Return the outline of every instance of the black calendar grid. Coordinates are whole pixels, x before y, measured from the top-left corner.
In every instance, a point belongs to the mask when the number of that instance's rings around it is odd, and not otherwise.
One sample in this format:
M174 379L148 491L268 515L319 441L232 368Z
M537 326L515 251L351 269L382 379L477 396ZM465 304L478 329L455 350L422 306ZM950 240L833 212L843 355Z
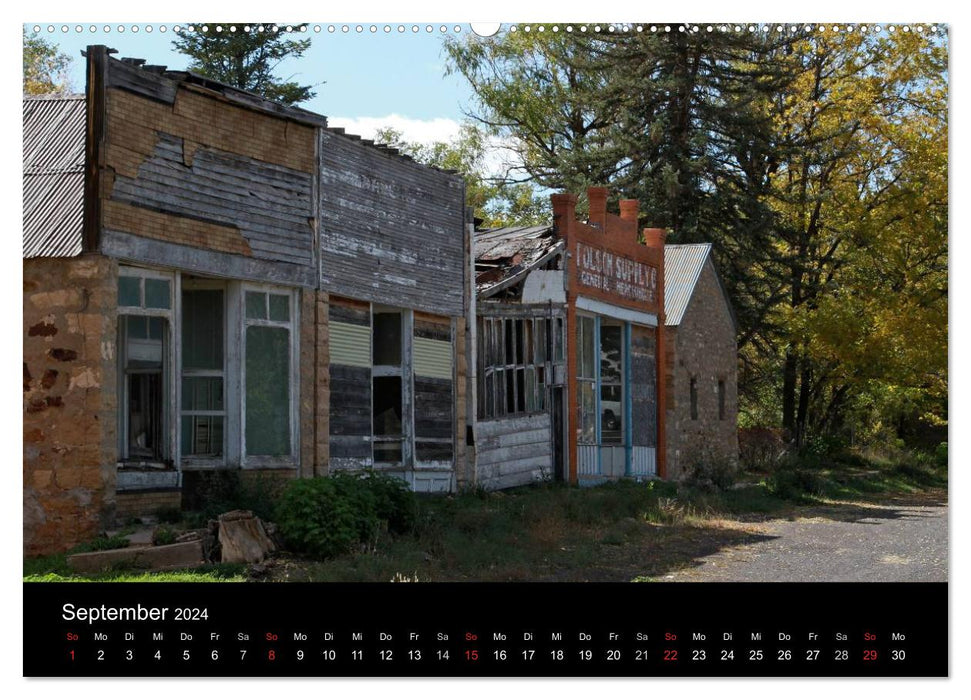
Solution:
M277 676L281 677L440 676L632 677L671 676L929 677L947 675L947 584L141 584L49 584L25 583L25 676Z

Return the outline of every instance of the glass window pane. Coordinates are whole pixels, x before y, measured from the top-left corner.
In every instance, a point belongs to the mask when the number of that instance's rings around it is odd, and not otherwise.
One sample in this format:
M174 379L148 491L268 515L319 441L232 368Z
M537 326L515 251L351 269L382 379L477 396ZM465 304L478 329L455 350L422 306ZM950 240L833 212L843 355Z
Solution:
M515 324L516 339L515 344L515 364L520 365L524 364L524 349L526 346L526 341L524 329L524 325L522 320L516 319Z
M563 325L563 318L557 318L555 322L554 339L554 360L558 362L564 359Z
M373 314L373 364L377 366L399 366L401 362L401 314L397 312L386 313L382 312Z
M187 369L204 369L223 370L223 290L184 290L182 312L183 318L183 367Z
M402 408L401 377L395 376L373 378L373 432L375 436L400 436L402 432L401 428Z
M290 378L289 374L290 332L285 328L258 326L249 326L246 330L246 417L246 455L290 455Z
M600 333L601 346L600 351L600 360L601 382L606 383L620 383L622 379L622 326L601 324Z
M623 407L621 386L601 386L601 443L623 443Z
M269 294L269 319L275 321L288 322L290 319L289 304L289 295Z
M223 453L223 416L182 416L182 425L181 453L185 456L220 457Z
M223 379L219 377L184 377L182 383L182 410L187 411L223 411Z
M579 333L578 344L580 373L580 377L593 378L595 370L594 359L594 319L586 317L579 317Z
M526 369L526 381L525 396L526 404L525 409L528 413L537 410L536 391L536 377L535 370L532 366Z
M118 304L121 306L132 306L139 307L142 305L140 288L141 278L137 277L120 276L118 287Z
M595 382L584 381L579 383L579 396L578 409L580 413L580 429L579 442L587 444L594 444L596 437L596 415L595 410L596 406L594 390L595 390Z
M261 319L265 320L267 318L266 305L266 294L261 292L245 292L246 318L255 319Z
M145 278L145 306L148 308L154 308L167 309L171 308L171 302L170 281L162 279Z
M126 327L126 350L125 365L126 369L161 369L163 358L163 328L164 320L139 316L126 316L123 321ZM157 327L150 331L156 324Z

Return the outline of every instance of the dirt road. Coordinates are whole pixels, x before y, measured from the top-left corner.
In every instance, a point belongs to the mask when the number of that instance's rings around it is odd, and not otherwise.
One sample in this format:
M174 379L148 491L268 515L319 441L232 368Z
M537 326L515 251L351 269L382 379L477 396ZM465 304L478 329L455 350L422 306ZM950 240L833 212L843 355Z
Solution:
M901 581L946 581L948 561L948 509L946 492L935 492L916 497L904 497L877 504L840 504L809 509L794 520L771 520L758 526L762 536L759 541L726 548L695 560L691 565L657 578L661 581L840 582Z

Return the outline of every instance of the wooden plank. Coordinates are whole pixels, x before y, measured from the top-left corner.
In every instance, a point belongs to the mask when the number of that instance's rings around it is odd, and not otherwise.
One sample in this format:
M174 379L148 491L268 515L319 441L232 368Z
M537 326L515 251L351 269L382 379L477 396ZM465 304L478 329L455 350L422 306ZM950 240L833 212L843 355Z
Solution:
M166 104L174 104L177 88L176 82L159 75L154 74L116 60L112 60L108 63L109 69L107 73L107 86L120 88Z
M379 303L450 316L463 314L463 262L465 230L461 179L411 163L328 132L321 135L320 182L320 250L321 288Z
M106 229L103 233L101 248L103 254L125 261L154 265L225 278L289 285L313 288L316 276L314 270L309 266L276 261L263 260L198 248L154 239L144 238L123 232Z

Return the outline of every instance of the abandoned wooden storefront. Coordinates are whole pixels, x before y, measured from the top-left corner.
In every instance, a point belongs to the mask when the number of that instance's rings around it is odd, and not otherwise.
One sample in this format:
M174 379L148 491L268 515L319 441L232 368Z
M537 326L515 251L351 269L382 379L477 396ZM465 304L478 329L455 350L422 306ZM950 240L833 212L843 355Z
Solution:
M464 220L463 180L332 128L321 115L279 105L189 73L112 58L105 47L88 47L88 93L82 98L24 100L24 484L25 552L62 550L94 535L114 519L180 506L200 474L221 470L285 477L323 475L336 468L376 467L398 474L419 490L452 490L464 475L464 345L469 238Z
M663 230L644 229L646 245L638 242L637 201L621 200L621 216L606 212L606 188L589 188L590 221L577 222L575 195L553 195L554 225L476 232L477 310L475 380L477 412L474 431L476 479L485 486L506 486L548 477L589 484L613 478L664 476L664 418L660 405L663 335Z

